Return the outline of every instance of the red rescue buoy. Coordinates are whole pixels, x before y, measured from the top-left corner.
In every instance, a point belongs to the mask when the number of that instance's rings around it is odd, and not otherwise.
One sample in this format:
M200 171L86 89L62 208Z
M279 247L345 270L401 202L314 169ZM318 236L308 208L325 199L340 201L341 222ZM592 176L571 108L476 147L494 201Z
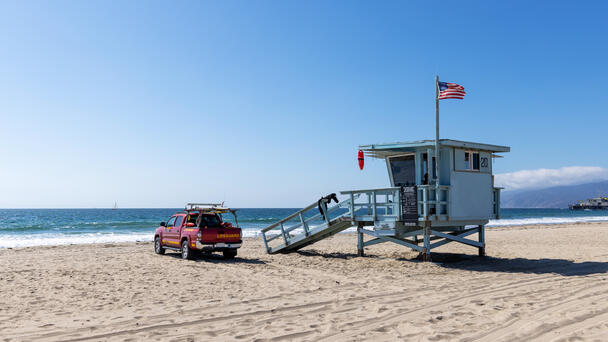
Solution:
M364 154L362 150L359 150L358 153L358 163L360 170L363 170L364 166Z

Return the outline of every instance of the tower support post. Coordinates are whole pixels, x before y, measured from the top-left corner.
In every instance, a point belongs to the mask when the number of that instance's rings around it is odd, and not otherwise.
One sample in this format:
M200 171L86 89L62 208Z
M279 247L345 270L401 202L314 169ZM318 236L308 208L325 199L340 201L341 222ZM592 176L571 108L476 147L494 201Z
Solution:
M427 221L423 230L423 249L421 252L423 261L431 261L431 249L430 240L431 230L431 226L429 221Z
M478 240L479 242L482 246L478 248L479 257L480 256L486 256L485 245L485 225L479 225L478 228Z
M364 247L363 232L361 232L362 227L360 226L362 225L358 225L357 230L358 248L357 255L361 257L365 256L364 255Z

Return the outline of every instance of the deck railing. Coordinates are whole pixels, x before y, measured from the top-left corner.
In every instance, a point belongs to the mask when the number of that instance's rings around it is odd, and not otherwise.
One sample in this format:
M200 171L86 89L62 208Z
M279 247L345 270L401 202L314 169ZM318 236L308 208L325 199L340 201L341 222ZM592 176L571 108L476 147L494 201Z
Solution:
M349 196L349 213L353 221L379 222L380 221L397 221L401 220L400 191L400 187L393 187L389 188L369 189L346 191L339 192L343 195Z
M493 210L494 216L496 219L500 219L500 200L501 190L504 188L498 187L494 187L493 190Z
M449 212L449 200L450 186L444 185L439 185L438 187L435 185L418 185L418 209L419 215L424 220L449 220L450 213Z
M390 187L392 188L370 189L364 190L342 191L341 194L351 196L358 195L362 195L363 202L358 202L352 199L349 210L353 220L360 221L376 222L387 221L401 221L402 217L400 201L400 187ZM449 213L450 202L449 198L450 186L444 185L440 185L437 189L435 185L417 185L418 214L420 220L449 220L450 212Z

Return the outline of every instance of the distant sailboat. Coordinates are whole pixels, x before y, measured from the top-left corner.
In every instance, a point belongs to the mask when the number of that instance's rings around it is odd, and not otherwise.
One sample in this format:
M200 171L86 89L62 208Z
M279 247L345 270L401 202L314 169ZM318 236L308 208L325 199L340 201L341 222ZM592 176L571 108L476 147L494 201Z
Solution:
M112 209L113 210L117 210L118 209L117 204L117 203L116 201Z

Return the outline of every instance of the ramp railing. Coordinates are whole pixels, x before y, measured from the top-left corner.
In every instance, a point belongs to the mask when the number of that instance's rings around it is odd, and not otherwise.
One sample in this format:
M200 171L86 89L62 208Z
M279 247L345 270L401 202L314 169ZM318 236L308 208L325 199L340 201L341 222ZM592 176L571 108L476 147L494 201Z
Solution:
M320 207L321 211L319 213L319 207L318 202L313 203L289 216L261 230L262 237L266 248L268 252L277 248L272 246L272 244L277 245L277 242L272 243L275 239L280 239L279 245L289 246L294 240L301 240L302 236L308 237L312 233L329 227L332 221L338 218L345 217L350 217L350 198L331 207L326 206L322 204Z
M335 205L330 207L322 204L319 208L318 202L313 203L289 216L261 230L261 234L268 253L289 252L308 245L337 233L354 225L364 224L384 226L385 223L401 221L400 187L395 187L389 188L367 189L362 190L342 191L341 194L349 197Z

